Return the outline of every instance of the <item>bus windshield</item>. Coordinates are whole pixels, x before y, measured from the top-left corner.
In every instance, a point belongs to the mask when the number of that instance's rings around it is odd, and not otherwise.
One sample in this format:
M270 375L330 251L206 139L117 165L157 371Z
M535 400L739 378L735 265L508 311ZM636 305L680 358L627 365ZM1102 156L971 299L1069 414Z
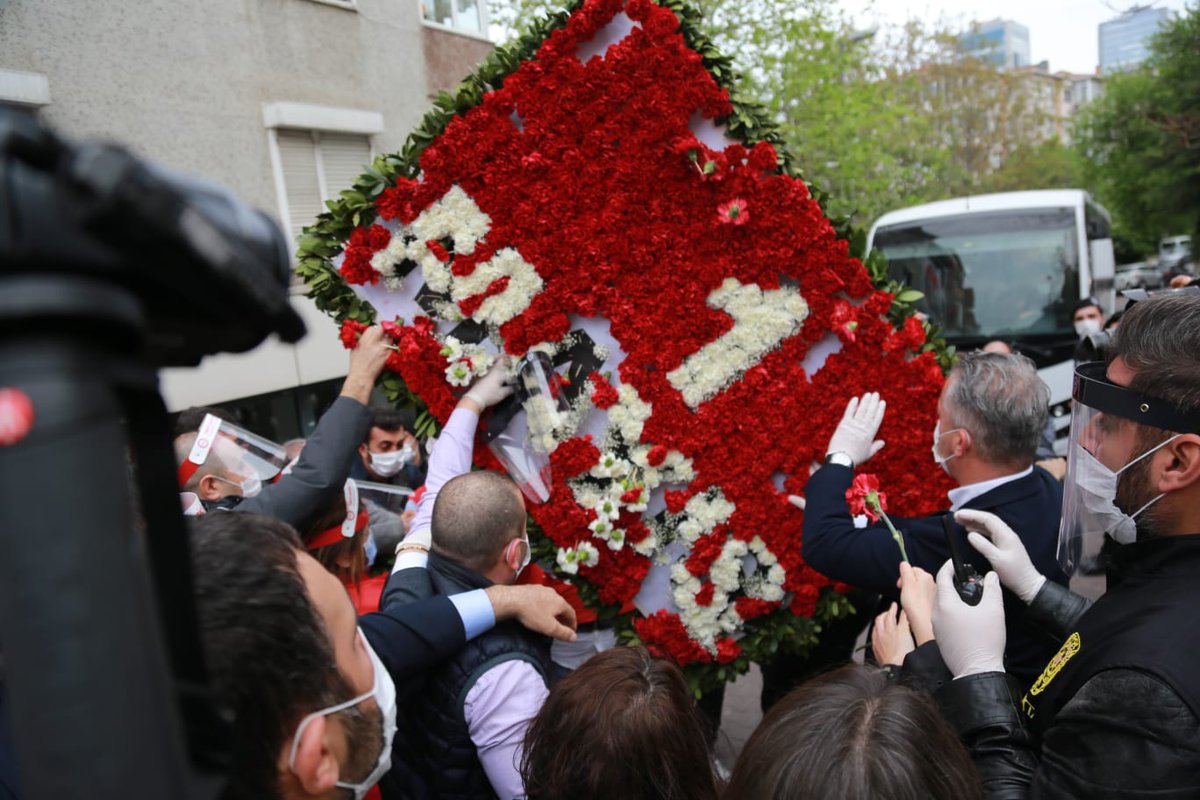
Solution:
M1073 336L1071 308L1079 298L1079 261L1076 214L1073 208L1042 208L973 213L925 219L878 228L872 244L887 256L890 276L926 295L916 306L942 327L947 339L1019 338L1023 336Z

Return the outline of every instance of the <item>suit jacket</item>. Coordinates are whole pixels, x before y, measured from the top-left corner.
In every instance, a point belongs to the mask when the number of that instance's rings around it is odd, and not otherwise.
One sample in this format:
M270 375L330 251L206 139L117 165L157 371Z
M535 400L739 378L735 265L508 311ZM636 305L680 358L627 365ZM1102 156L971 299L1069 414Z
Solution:
M882 521L856 530L845 497L854 476L852 468L831 464L822 466L810 479L805 490L806 504L803 527L802 554L808 564L830 578L879 593L888 599L897 599L900 551ZM1030 475L1005 483L966 503L963 507L993 512L1014 530L1025 545L1035 567L1050 580L1065 586L1068 580L1058 566L1056 552L1062 501L1062 485L1049 474L1036 466ZM1007 629L1006 666L1026 687L1033 681L1057 648L1057 642L1025 623L1025 604L1005 589L1004 598ZM890 518L904 539L911 564L935 574L950 556L941 522L946 511L928 517ZM965 559L982 575L990 569L989 562L967 543L965 530L955 523L954 532L960 538Z
M352 464L358 458L357 449L370 429L371 413L367 407L352 398L338 397L322 417L307 442L291 474L281 476L276 483L265 485L257 496L243 500L234 507L235 512L264 514L283 521L299 529L305 528L332 506L342 492Z
M360 616L359 625L368 641L388 670L396 686L397 701L400 702L419 686L425 672L460 651L466 643L464 624L458 611L447 596L437 596L407 604L384 608L377 612Z

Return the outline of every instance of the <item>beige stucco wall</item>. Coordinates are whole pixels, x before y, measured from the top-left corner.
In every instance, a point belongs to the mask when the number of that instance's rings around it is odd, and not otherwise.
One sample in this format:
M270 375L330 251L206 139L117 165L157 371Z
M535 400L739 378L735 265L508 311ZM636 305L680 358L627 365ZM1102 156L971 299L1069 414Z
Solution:
M385 129L371 138L376 153L397 150L428 108L430 87L445 88L470 72L491 46L486 41L430 29L421 22L418 0L358 0L353 11L312 0L219 0L130 3L107 0L0 0L0 68L47 75L52 102L40 110L41 118L68 135L113 138L142 155L225 184L248 201L279 218L278 199L263 111L265 103L288 102L379 112ZM342 375L347 359L337 348L334 327L303 299L296 300L310 325L310 340L298 348L269 343L248 354L207 360L198 370L166 372L163 389L172 408L232 399ZM430 43L446 42L446 52L430 52ZM437 59L432 73L426 66L427 56Z

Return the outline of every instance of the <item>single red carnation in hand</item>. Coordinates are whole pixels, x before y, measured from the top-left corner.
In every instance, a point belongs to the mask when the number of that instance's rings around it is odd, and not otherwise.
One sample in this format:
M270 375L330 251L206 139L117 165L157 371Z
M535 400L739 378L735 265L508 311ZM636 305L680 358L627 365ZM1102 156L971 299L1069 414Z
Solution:
M877 477L871 474L859 474L854 479L845 496L852 515L866 515L872 522L880 520L880 512L886 512L887 508L886 494L881 491Z

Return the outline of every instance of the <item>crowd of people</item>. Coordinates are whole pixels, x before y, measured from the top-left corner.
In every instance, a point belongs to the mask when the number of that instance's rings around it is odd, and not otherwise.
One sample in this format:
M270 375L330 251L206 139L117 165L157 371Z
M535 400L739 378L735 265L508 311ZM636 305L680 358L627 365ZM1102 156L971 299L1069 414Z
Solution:
M219 409L193 409L178 415L175 446L182 502L188 515L200 633L216 698L232 718L230 775L225 798L529 798L533 800L763 798L1200 797L1200 634L1190 616L1200 596L1200 294L1177 294L1138 301L1121 318L1105 361L1077 365L1067 466L1046 470L1048 392L1026 356L991 347L959 357L938 400L930 457L954 482L944 512L892 521L907 545L904 558L885 524L852 515L846 496L857 468L889 453L876 436L888 409L876 394L853 398L796 505L803 509L803 557L814 569L856 588L855 602L875 611L865 663L853 663L853 637L829 631L819 676L793 665L730 771L714 761L711 727L677 666L646 651L589 636L579 601L537 582L521 489L503 474L471 469L480 414L513 393L504 360L468 388L434 443L421 444L398 412L370 408L370 395L390 352L379 327L368 328L353 351L343 389L309 437L279 446L244 430ZM1070 591L1070 572L1107 572L1107 591L1095 603ZM1098 332L1093 320L1080 326L1080 336Z

